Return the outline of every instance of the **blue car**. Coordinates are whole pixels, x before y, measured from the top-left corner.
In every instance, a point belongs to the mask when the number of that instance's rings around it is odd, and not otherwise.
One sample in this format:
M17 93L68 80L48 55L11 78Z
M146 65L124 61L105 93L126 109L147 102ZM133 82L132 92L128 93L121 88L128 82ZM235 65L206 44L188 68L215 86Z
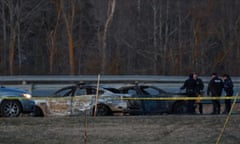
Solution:
M17 117L22 113L24 114L33 112L35 107L35 102L32 100L31 99L32 95L28 92L24 90L15 88L9 88L1 86L0 89L0 115L3 117Z
M187 112L187 102L183 100L140 100L134 99L128 101L128 110L130 115L143 115L141 114L147 115L168 114L183 114ZM125 85L119 88L120 93L130 94L135 98L164 98L181 97L185 97L186 93L170 93L163 90L150 84L141 84L135 83L137 84L133 84Z

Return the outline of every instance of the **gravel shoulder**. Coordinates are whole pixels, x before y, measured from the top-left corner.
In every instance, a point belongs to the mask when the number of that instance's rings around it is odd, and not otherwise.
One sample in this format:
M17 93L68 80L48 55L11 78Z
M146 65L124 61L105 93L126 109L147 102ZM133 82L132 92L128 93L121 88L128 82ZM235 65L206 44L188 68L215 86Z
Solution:
M160 116L124 116L102 117L54 117L36 118L30 117L8 118L0 118L0 144L30 144L34 143L51 144L107 144L163 144L212 144L216 143L228 115L162 115ZM227 124L224 132L221 138L221 144L227 144L240 143L239 131L240 127L240 119L239 115L232 115Z

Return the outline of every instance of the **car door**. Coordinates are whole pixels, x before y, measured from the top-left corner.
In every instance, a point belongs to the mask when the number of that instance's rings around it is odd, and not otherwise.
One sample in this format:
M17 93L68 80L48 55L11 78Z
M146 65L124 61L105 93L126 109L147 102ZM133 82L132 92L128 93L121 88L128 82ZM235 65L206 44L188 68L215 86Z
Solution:
M50 113L56 115L70 115L72 112L72 97L75 90L75 87L68 87L61 89L57 91L54 95L55 96L49 97L48 101L49 109Z
M88 111L92 109L92 108L95 103L96 92L95 88L86 86L83 87L82 85L82 87L78 87L75 92L73 98L73 107L72 111L74 115L82 113L86 111Z
M144 108L142 104L142 100L138 100L138 98L142 98L140 97L142 96L137 87L133 86L128 86L130 87L124 87L120 88L120 92L122 93L131 95L134 99L130 100L128 100L128 109L130 114L132 115L136 115L143 114L144 110Z
M150 98L150 100L145 100L144 103L144 108L146 113L151 114L160 114L166 111L167 111L168 107L167 102L164 100L160 100L156 98L159 98L166 97L166 93L154 87L148 86L144 86L140 88L142 89L141 90L146 97L146 98Z

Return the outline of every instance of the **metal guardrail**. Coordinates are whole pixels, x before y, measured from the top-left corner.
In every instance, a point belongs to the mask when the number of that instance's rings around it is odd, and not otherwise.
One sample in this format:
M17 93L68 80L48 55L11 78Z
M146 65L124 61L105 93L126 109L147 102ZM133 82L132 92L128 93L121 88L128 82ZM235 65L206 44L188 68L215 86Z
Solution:
M4 83L20 83L24 84L29 83L61 83L66 82L64 83L80 82L84 81L85 82L96 82L97 80L97 75L33 75L35 76L27 75L22 75L20 76L0 76L0 81ZM132 82L136 81L143 82L178 82L182 81L187 78L183 76L168 76L148 75L101 75L101 82L108 82L112 83L125 82Z
M38 95L40 90L46 90L50 91L48 93L55 91L56 89L81 82L86 82L97 83L97 81L98 75L16 75L14 76L0 76L1 85L17 87L29 90L30 91L34 94ZM132 83L136 82L153 84L167 91L172 91L176 92L188 77L189 76L173 76L151 75L101 75L100 82L101 84L105 84L117 87L124 84ZM240 77L232 77L235 92L238 92L240 89ZM211 77L209 76L200 76L200 77L203 81L206 89L208 83Z
M0 81L3 83L24 83L22 84L29 83L52 83L71 82L79 82L83 81L90 82L97 81L97 79L98 75L15 75L13 76L0 76ZM151 82L162 83L160 82L167 83L181 83L189 77L187 76L172 76L152 75L101 75L101 81L104 82L127 82L132 81L147 82ZM210 80L210 76L200 76L204 82L208 82ZM233 82L236 83L240 83L240 77L232 77Z

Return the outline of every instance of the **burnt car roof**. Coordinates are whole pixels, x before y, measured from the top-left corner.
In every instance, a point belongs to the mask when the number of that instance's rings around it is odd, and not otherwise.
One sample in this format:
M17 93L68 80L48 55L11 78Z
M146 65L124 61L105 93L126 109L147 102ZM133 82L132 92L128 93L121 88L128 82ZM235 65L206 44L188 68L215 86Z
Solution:
M78 84L64 87L60 89L53 93L55 94L65 89L69 89L84 88L97 88L97 85L95 84L90 84L80 83L82 84ZM101 89L105 89L114 93L121 93L119 92L121 91L116 88L103 85L99 85L100 90Z
M156 86L149 84L135 84L137 85L132 84L128 84L128 85L121 86L119 89L119 90L123 90L124 89L137 87L142 88L146 88L151 87L159 90L166 93L169 93L164 90Z

